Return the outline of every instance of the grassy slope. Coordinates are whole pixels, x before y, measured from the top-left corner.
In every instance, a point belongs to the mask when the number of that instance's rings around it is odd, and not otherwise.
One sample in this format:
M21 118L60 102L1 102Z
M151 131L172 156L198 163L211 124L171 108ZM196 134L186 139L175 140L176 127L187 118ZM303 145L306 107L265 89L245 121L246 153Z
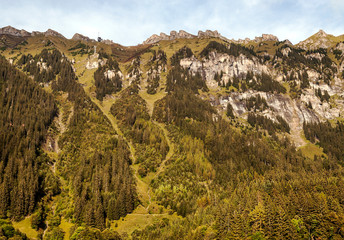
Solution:
M23 220L19 222L12 222L13 225L15 229L17 229L21 232L27 235L28 238L33 239L39 239L37 238L38 232L36 230L32 229L31 224L31 216L28 216Z
M70 230L74 225L74 224L67 221L63 218L61 219L61 223L59 227L65 232L64 240L68 240L70 236Z
M300 149L303 155L308 158L313 159L314 159L315 154L316 155L320 156L324 154L322 148L316 145L309 142L304 146L300 147Z

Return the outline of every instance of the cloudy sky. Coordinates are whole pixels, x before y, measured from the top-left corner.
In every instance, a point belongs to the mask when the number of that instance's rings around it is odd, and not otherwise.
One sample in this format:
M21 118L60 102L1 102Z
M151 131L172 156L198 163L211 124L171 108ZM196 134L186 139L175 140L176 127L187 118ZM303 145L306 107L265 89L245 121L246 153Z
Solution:
M178 30L182 29L197 35L198 30L217 30L224 36L230 39L235 39L259 36L263 33L270 33L278 36L280 40L288 39L295 44L322 29L328 33L335 35L344 34L344 0L190 0L112 0L52 0L1 0L0 17L0 28L9 25L19 29L45 31L50 28L55 30L70 38L77 32L92 38L97 38L98 34L104 39L109 39L124 45L137 45L153 34L163 32L168 33L172 30Z

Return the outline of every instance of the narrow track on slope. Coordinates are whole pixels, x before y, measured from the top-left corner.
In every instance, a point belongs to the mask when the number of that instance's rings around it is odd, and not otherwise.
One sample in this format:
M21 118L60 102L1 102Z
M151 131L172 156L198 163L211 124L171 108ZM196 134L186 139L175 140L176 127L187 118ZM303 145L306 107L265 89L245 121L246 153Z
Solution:
M158 122L153 120L152 122L162 130L165 138L169 147L169 151L166 156L165 158L161 163L154 177L154 178L160 174L165 168L166 162L169 161L174 154L175 150L173 149L175 149L174 145L171 141L169 136L167 135L169 134L168 131L164 125L164 124Z
M104 115L107 117L117 134L123 138L123 139L128 145L131 157L132 157L133 165L135 165L137 161L136 156L136 151L132 143L126 138L121 130L118 125L117 122L116 118L111 114L109 110L107 112L106 110L101 102L97 99L91 96L89 96L93 102L97 105ZM141 180L138 173L138 168L133 168L134 172L134 176L137 182L137 189L139 197L141 204L145 204L146 200L148 200L147 206L143 206L147 211L151 203L151 198L148 184Z
M113 128L120 137L127 143L130 153L132 159L132 163L131 167L133 171L134 178L136 179L136 188L139 199L141 203L140 205L145 209L147 216L149 213L149 209L151 205L154 201L152 194L152 190L150 186L151 180L147 181L149 179L142 179L138 172L139 166L137 162L137 156L135 147L131 140L126 137L120 128L117 120L115 116L111 114L110 110L112 105L115 101L117 95L113 95L113 98L106 99L100 102L93 94L93 90L91 85L92 83L88 81L83 81L88 75L84 75L79 77L79 81L84 83L83 87L84 87L86 93L90 98L98 107L103 114L104 114L111 124ZM152 179L156 178L165 168L166 162L171 158L174 153L174 146L169 137L168 131L165 127L164 124L153 121L153 124L157 125L163 132L169 147L169 151L155 173L152 177ZM155 101L162 98L166 94L158 94L158 97L151 98L152 105L151 107L152 109ZM152 115L152 110L151 108L150 115ZM146 101L145 97L142 98Z
M67 129L71 119L74 114L74 106L72 106L70 110L71 111L68 116L66 123L63 123L63 118L65 114L66 113L62 110L62 106L59 110L59 114L57 118L57 125L58 123L59 132L55 137L54 141L55 143L53 151L54 152L58 155L61 150L58 144L60 138L64 133ZM56 165L58 160L56 157L54 163L53 161L52 170L55 175L56 173Z

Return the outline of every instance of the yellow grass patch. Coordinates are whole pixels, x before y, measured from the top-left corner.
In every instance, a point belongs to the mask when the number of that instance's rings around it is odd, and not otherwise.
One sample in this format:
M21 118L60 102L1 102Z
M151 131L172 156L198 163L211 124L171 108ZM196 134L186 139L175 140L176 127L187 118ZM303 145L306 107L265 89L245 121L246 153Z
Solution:
M38 231L32 229L31 224L31 216L28 217L27 216L24 220L17 222L12 222L14 228L17 229L21 232L27 235L28 238L33 239L37 239Z

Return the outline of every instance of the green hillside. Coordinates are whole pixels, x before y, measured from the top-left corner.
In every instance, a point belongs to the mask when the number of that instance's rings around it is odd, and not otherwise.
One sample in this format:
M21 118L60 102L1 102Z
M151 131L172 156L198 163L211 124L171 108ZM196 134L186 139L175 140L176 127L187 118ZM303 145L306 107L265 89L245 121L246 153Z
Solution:
M0 239L344 239L344 200L343 138L342 107L343 73L339 70L344 58L336 47L342 38L330 38L334 43L327 49L308 50L274 41L250 42L244 45L217 38L198 38L166 40L152 44L129 47L101 42L76 41L52 36L39 35L25 38L3 37L0 47L0 147ZM320 58L314 57L319 52Z

